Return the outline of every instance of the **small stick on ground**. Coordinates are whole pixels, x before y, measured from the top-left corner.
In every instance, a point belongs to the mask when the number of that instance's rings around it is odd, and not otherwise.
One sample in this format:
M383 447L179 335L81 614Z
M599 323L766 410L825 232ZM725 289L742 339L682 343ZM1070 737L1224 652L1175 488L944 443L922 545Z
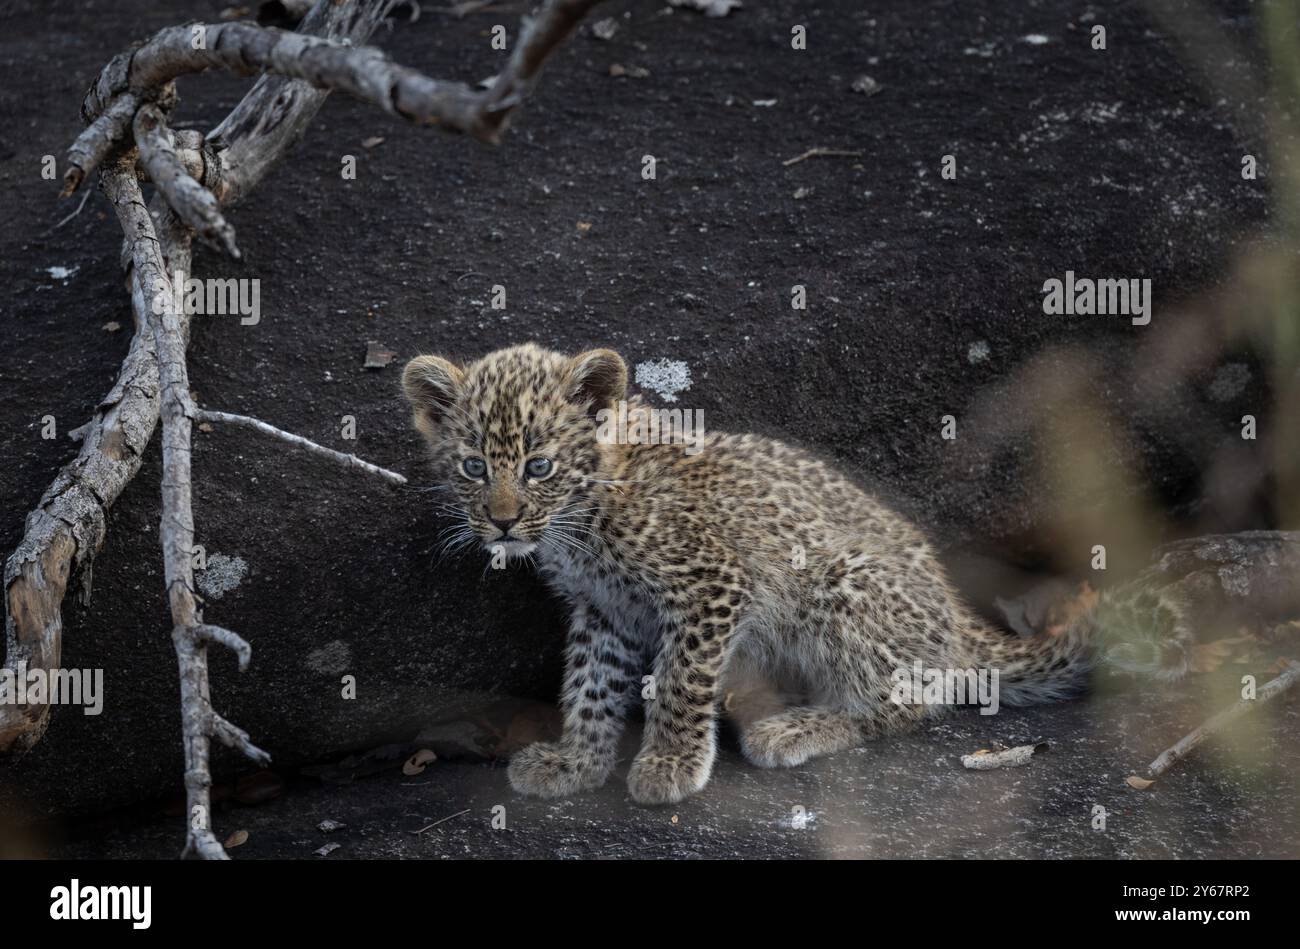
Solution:
M47 236L67 223L80 214L92 193L94 193L92 189L87 189L83 194L83 196L76 209L64 217L57 223L45 231L41 236Z
M783 162L783 166L790 166L815 157L862 157L863 151L836 149L823 147L816 147Z
M411 833L415 835L420 835L440 824L459 816L469 813L470 809L468 808L448 816L439 820Z
M1209 737L1253 709L1284 693L1300 681L1300 662L1288 661L1286 671L1261 687L1254 699L1243 699L1214 716L1159 755L1147 768L1147 778L1129 777L1128 784L1138 789L1144 789L1176 763L1186 757Z
M408 481L403 475L365 461L352 454L343 453L326 447L295 434L287 432L255 418L223 412L207 410L196 410L195 417L200 422L226 423L250 428L287 442L297 447L340 464L381 478L395 484L404 485Z

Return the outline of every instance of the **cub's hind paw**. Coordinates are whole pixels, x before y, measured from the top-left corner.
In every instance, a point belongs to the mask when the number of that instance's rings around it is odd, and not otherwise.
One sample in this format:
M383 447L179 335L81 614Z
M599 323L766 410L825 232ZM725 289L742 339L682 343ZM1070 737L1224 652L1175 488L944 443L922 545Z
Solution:
M699 757L691 755L684 756L643 752L634 759L628 777L628 789L635 802L649 805L675 803L702 789L709 779L709 767Z
M741 741L743 754L753 764L765 768L798 766L812 758L855 746L862 741L860 726L848 715L816 709L792 709L784 713L755 722L742 732Z
M557 743L539 742L527 746L511 756L506 774L512 787L517 793L547 798L561 797L602 786L610 770L593 756L567 748Z

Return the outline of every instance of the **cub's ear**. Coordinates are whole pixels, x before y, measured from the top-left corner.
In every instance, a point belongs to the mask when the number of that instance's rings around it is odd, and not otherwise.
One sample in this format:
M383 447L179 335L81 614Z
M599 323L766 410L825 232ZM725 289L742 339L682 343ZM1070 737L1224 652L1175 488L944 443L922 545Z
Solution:
M584 407L593 418L597 411L625 398L628 379L627 367L620 355L609 349L598 349L582 353L571 361L568 371L568 399L575 404Z
M415 427L430 440L450 408L457 400L464 377L463 371L450 361L437 356L422 355L413 359L405 366L402 377L402 386L404 394L413 407Z

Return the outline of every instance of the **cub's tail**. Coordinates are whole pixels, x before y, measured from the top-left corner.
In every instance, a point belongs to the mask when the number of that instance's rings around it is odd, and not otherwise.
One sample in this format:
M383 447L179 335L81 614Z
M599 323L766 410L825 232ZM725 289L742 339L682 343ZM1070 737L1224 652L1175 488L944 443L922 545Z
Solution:
M1062 633L1021 637L975 620L964 630L972 665L998 671L1000 701L1008 705L1040 704L1077 696L1089 690L1094 673L1114 672L1137 677L1176 682L1190 669L1193 640L1183 605L1163 592L1144 591L1123 597L1102 593L1093 609L1077 618Z

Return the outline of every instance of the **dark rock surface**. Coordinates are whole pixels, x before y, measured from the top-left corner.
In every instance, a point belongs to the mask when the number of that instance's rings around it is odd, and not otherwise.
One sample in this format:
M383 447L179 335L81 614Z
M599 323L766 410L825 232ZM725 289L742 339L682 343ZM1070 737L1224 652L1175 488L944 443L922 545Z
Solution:
M409 778L394 769L344 785L299 782L267 805L223 809L215 818L219 838L247 829L249 841L231 854L238 859L307 858L329 841L341 846L324 859L395 858L775 858L792 857L875 858L1294 858L1299 854L1300 802L1295 779L1300 770L1300 710L1294 702L1266 707L1141 792L1124 782L1231 696L1234 678L1225 676L1174 692L1117 695L984 717L964 712L915 734L878 742L793 769L766 771L749 766L732 747L721 754L710 785L699 796L668 808L643 808L630 802L623 779L636 744L625 741L622 763L608 784L596 792L550 802L519 798L508 788L504 768L439 761ZM100 822L74 839L34 842L32 848L59 857L172 857L182 844L178 817L153 814ZM980 772L963 769L959 757L998 742L1011 746L1042 740L1051 746L1020 768ZM348 827L325 834L316 828L325 819ZM504 807L505 829L491 826L497 806Z
M1264 151L1251 126L1201 88L1168 39L1134 3L1105 8L1110 49L1091 51L1079 18L1093 7L1065 0L861 4L760 2L718 21L623 0L608 6L623 27L609 43L580 34L556 58L504 145L496 150L405 125L341 97L331 98L297 150L231 218L246 259L237 265L200 250L196 275L261 279L262 322L250 328L227 316L197 319L191 379L202 406L249 414L421 479L420 448L396 393L399 361L424 350L469 356L525 339L564 349L608 344L635 363L667 357L689 363L693 385L678 397L719 429L762 431L818 450L895 499L945 547L1034 563L1059 514L1031 443L984 443L974 422L954 444L937 437L941 415L1015 417L1024 407L995 395L1032 358L1067 346L1134 465L1115 469L1120 496L1146 483L1172 511L1187 513L1203 469L1262 390L1253 355L1237 354L1239 384L1209 394L1216 367L1153 403L1129 384L1132 353L1161 326L1162 310L1223 278L1237 245L1267 225L1267 185L1239 177L1241 154ZM195 517L206 550L244 560L247 575L207 609L207 619L240 632L254 645L253 667L241 677L227 655L214 660L214 704L286 766L411 735L441 710L502 695L554 696L562 613L525 571L487 572L475 556L439 563L429 553L441 524L419 491L394 491L239 430L196 437ZM127 346L128 307L117 265L120 233L100 196L53 234L42 234L70 210L38 174L40 155L62 153L77 131L83 87L109 57L162 25L216 17L224 2L9 3L0 54L11 82L0 93L0 178L9 211L0 237L4 344L0 349L0 551L14 548L26 513L76 446L39 438L40 416L54 414L61 433L80 425L109 386ZM1016 719L1065 753L1016 774L954 775L950 755L959 725L889 744L892 765L880 771L875 748L784 776L722 767L711 796L682 807L681 843L651 830L667 818L628 811L654 848L825 851L842 837L855 852L973 853L1015 830L1038 852L1189 854L1177 811L1136 803L1168 837L1038 833L1045 820L1087 820L1082 803L1127 794L1117 760L1100 769L1065 748L1108 749L1121 722L1088 704ZM59 708L43 743L25 760L0 762L0 808L31 816L111 808L176 788L181 772L175 671L157 542L159 460L156 445L143 470L110 513L108 542L96 561L91 608L65 603L64 665L106 669L107 707L98 718ZM399 62L472 83L498 70L483 16L426 15L376 38ZM1157 314L1145 329L1118 317L1045 317L1040 287L1065 271L1154 280ZM506 799L502 774L462 766L380 805L386 827ZM624 806L615 786L584 808L520 803L514 827L542 826L537 853L641 846L587 824ZM209 129L237 102L247 83L205 75L181 81L182 119ZM1218 800L1244 800L1234 835L1216 822L1205 846L1273 853L1261 798L1238 798L1231 782ZM395 837L382 847L485 853L507 841L451 821L439 837ZM388 785L375 780L338 804L357 827ZM781 821L802 798L820 817L809 834L782 830ZM362 370L368 339L400 354L387 370ZM782 161L816 146L862 151L862 157ZM1253 45L1251 18L1224 15L1222 28ZM289 820L280 826L286 852L315 839ZM271 806L326 810L319 790ZM788 49L793 22L808 24L810 52ZM609 77L613 62L649 69L647 79ZM960 159L958 181L938 179L941 155ZM790 286L807 285L809 310L790 310ZM341 155L358 155L358 180L340 180ZM866 72L883 86L869 97L849 89ZM486 306L495 283L509 290L504 314ZM1008 795L1010 823L979 806ZM642 155L659 157L657 181L640 179ZM358 699L340 699L341 675L357 676ZM357 418L357 441L339 438L343 415Z

